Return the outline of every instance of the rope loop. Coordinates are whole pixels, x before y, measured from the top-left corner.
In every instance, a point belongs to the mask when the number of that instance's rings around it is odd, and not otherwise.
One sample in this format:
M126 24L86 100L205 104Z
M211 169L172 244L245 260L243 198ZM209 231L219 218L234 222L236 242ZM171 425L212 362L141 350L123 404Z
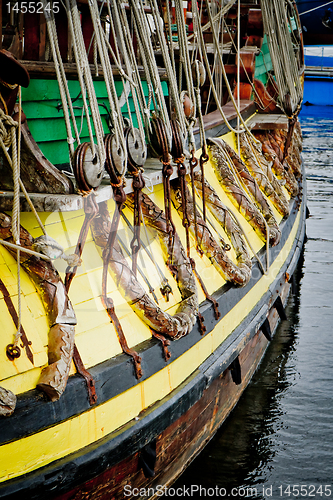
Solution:
M204 172L204 164L209 160L209 156L207 153L206 148L206 144L203 144L202 148L202 152L200 156L200 167L202 178L202 193L203 213L203 218L205 222L206 220L206 205L205 198L204 179L205 179Z
M11 129L14 128L16 129L19 125L17 121L15 121L12 117L8 115L1 109L0 110L0 137L6 147L10 146L12 141L11 136Z
M112 187L113 188L118 188L122 186L123 185L123 181L122 179L118 177L118 181L119 181L118 183L114 183L110 182L110 184Z

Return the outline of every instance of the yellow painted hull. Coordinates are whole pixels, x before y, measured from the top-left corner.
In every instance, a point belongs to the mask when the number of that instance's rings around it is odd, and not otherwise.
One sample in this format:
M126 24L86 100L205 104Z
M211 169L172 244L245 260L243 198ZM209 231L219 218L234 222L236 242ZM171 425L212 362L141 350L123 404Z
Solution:
M204 366L213 366L220 356L227 365L214 379L228 375L228 366L250 346L269 312L274 309L274 300L283 293L284 287L296 265L294 254L298 256L304 235L304 197L302 203L298 200L290 201L292 213L285 222L270 203L271 209L281 226L282 238L276 248L270 250L270 265L266 276L255 262L254 255L251 281L244 289L230 288L205 255L201 256L196 252L194 238L191 239L191 255L195 258L196 268L209 292L221 303L222 315L219 321L214 318L213 310L197 282L200 310L205 317L207 332L203 337L196 325L192 340L173 341L170 347L171 359L165 362L160 344L151 340L151 330L135 313L119 292L116 283L109 277L107 293L112 298L128 344L139 352L143 360L143 378L138 381L134 376L132 363L122 351L116 332L102 303L102 256L91 235L87 239L82 256L83 264L79 269L68 294L77 318L75 341L84 364L97 380L98 403L90 407L87 401L85 383L77 374L73 363L68 387L60 400L54 403L39 401L29 418L38 420L25 424L18 434L4 434L0 448L0 494L18 494L31 483L37 490L47 470L57 470L56 477L64 473L64 467L80 456L87 457L103 443L102 448L118 441L121 449L122 433L134 432L142 417L148 418L184 390L188 392ZM24 402L28 391L34 392L42 371L47 363L48 319L43 303L27 273L21 270L22 320L34 357L34 365L27 359L24 352L17 360L11 361L4 356L0 359L1 373L1 386L16 393ZM84 215L82 210L66 211L40 214L47 233L64 247L67 254L74 252ZM171 272L165 265L158 242L152 238L148 246L174 289L169 302L165 302L158 288L160 277L148 257L144 255L141 264L148 272L150 281L154 287L161 308L173 315L182 299ZM221 415L196 448L183 454L195 455L228 414L246 385L265 348L262 335L258 341L260 345L241 385L233 394L232 402L222 404ZM3 246L0 250L1 278L11 293L13 304L17 307L16 275L18 268L14 259ZM11 341L15 333L15 326L6 306L4 299L0 298L2 328L1 353ZM232 204L217 179L210 161L205 167L205 176L224 204L232 209ZM265 246L242 215L237 214L253 250L260 255L265 253ZM21 214L21 224L35 238L40 236L40 230L31 212ZM163 207L163 192L161 184L145 191L157 205ZM121 365L121 376L128 380L122 382L119 389L111 387L117 364ZM173 219L184 246L185 238L181 219L173 209ZM85 394L83 403L71 405L71 393L75 394L76 387ZM84 480L81 472L72 484L69 477L63 482L68 491ZM122 221L118 232L129 246L130 234ZM59 259L55 264L61 276L65 276L66 264ZM173 480L178 473L173 467L163 480L167 483ZM152 356L149 351L153 347L158 359L147 365ZM235 147L232 134L225 136L227 143ZM111 217L114 210L114 201L108 200L108 206ZM128 452L136 460L139 445ZM19 414L24 412L24 407L19 405L16 422L19 427ZM44 413L39 424L37 415L39 407ZM57 410L44 409L46 404L56 405ZM164 431L172 424L165 416ZM198 404L202 395L197 394L194 402ZM190 398L185 413L192 408ZM235 262L235 252L231 250L231 257ZM89 498L99 498L94 492ZM124 213L130 217L130 212L127 208ZM234 347L229 353L231 340ZM119 461L125 459L120 452Z

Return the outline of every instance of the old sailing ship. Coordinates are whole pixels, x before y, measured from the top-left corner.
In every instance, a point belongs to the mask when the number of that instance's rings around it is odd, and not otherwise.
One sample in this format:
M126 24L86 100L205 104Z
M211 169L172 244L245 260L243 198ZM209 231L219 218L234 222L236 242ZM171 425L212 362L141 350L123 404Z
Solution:
M147 497L154 497L158 485L169 486L217 430L239 399L265 351L283 311L304 238L305 194L301 156L301 132L297 117L302 101L303 58L301 36L295 5L291 1L230 2L184 2L67 0L63 2L9 2L1 4L0 131L0 302L1 306L0 367L0 498L46 498L79 499L124 498L124 489L147 488Z

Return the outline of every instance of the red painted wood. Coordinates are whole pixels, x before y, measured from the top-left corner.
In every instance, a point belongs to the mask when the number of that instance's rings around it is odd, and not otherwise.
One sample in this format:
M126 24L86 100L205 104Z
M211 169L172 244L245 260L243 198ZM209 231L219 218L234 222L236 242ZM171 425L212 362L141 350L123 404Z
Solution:
M68 62L69 38L68 21L66 11L61 7L59 13L57 13L55 17L57 33L60 53L62 58L63 62Z
M92 39L94 30L93 28L93 24L91 19L89 7L82 5L81 10L81 19L82 31L84 39L85 46L88 56L89 63L93 63L94 59L94 49ZM89 48L90 46L90 51ZM88 52L89 49L89 53Z
M37 61L39 58L39 19L40 15L35 13L33 14L27 13L24 17L24 54L23 58L26 60L32 60Z

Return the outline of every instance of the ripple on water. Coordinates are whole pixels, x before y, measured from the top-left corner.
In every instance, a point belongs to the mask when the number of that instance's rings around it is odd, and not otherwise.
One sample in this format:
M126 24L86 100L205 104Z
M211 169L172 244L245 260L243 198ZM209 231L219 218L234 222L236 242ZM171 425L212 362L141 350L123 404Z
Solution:
M262 485L273 485L273 500L281 498L277 486L291 484L332 484L333 446L332 418L333 402L333 370L332 366L333 340L332 330L333 320L333 270L332 263L333 247L333 108L303 108L301 115L304 140L303 156L307 173L308 206L312 215L307 221L307 241L304 251L304 261L298 272L299 287L296 294L289 299L287 310L289 320L281 324L258 371L255 375L236 408L212 441L177 482L175 486L200 484L204 487L225 487L228 491L236 487L258 486L257 495L246 498L268 499L262 492Z

